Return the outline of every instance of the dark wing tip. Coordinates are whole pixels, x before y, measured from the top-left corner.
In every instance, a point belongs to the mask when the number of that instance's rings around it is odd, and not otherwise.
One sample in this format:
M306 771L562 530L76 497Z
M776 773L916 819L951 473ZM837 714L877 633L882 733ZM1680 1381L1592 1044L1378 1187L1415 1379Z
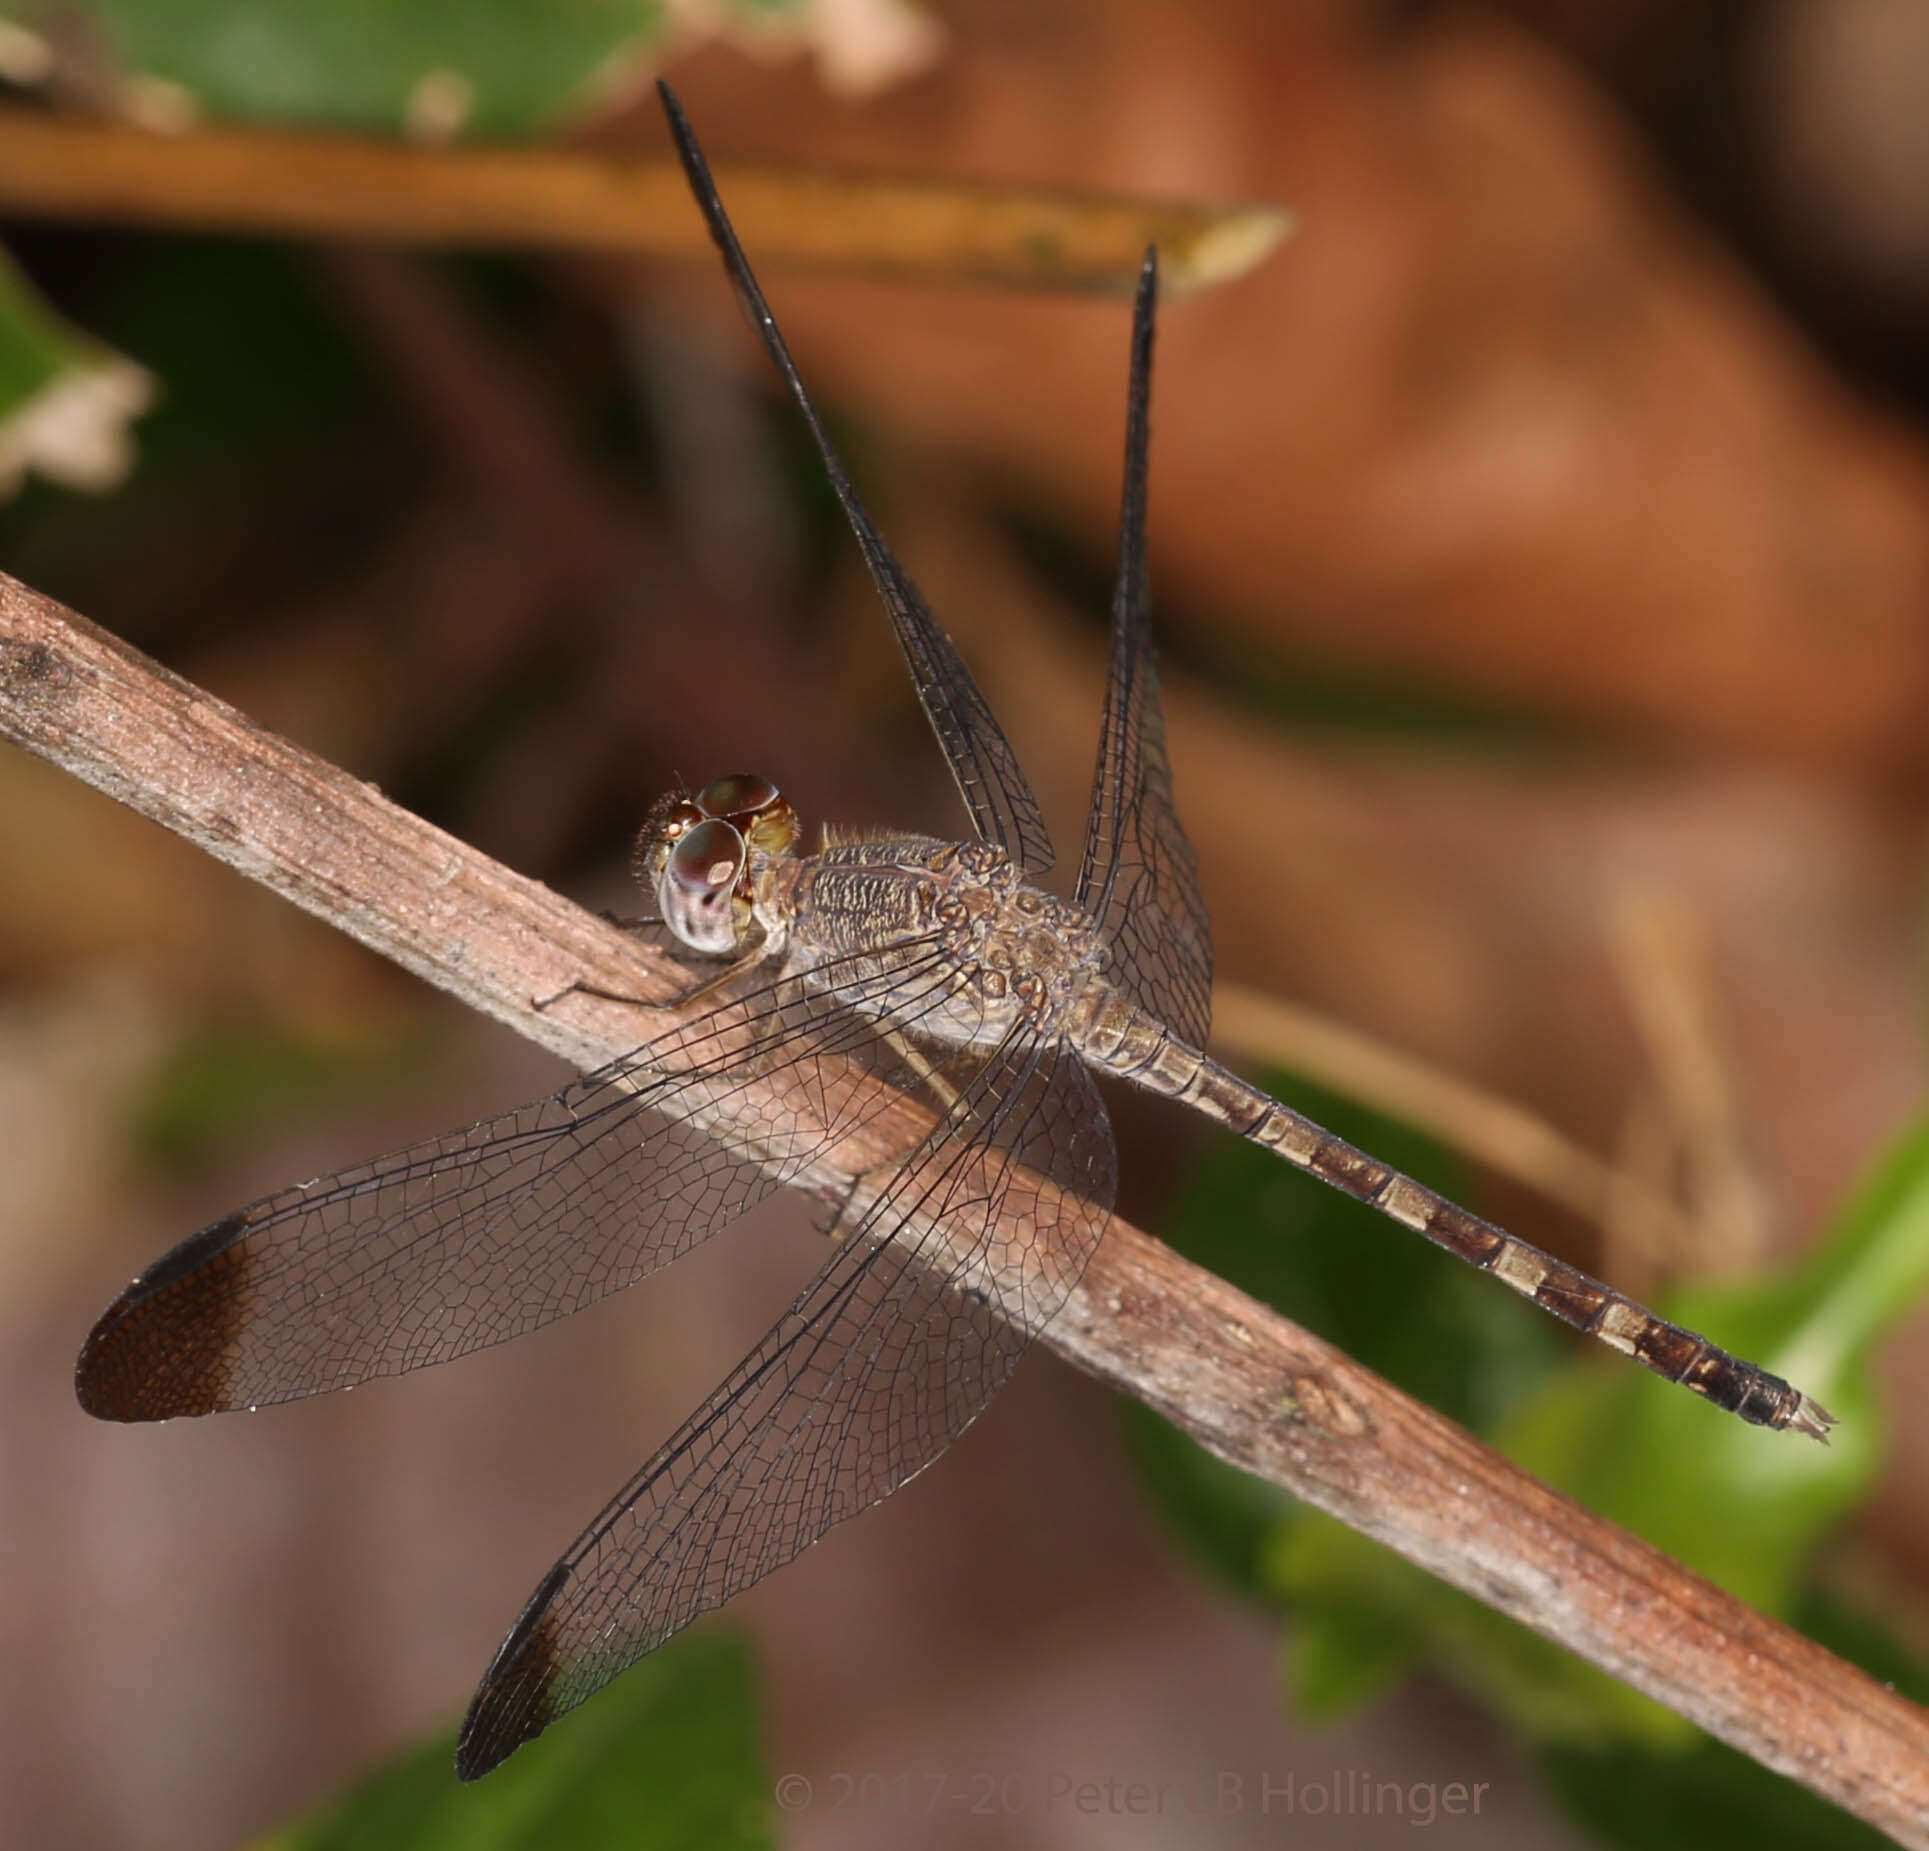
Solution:
M252 1225L250 1210L238 1210L181 1243L134 1281L97 1321L83 1345L76 1364L76 1394L82 1408L97 1418L141 1422L227 1409L236 1337L246 1314L249 1258L241 1239Z
M458 1779L469 1783L489 1773L525 1743L535 1738L569 1706L555 1701L560 1664L554 1603L571 1575L566 1563L559 1562L536 1590L499 1648L472 1700L459 1735L455 1766Z
M95 1323L82 1346L75 1368L75 1392L82 1410L98 1419L132 1421L141 1419L138 1390L131 1380L121 1336L132 1314L125 1295L108 1308Z
M720 198L713 203L715 189L703 151L675 92L666 80L659 78L656 86L678 156L698 207L710 225L713 237L730 257L728 228L720 232L716 222L722 211Z
M1140 350L1149 346L1153 324L1156 318L1159 284L1158 254L1156 243L1147 245L1134 295L1133 360L1134 384L1138 372L1142 370ZM1149 353L1142 366L1149 371Z

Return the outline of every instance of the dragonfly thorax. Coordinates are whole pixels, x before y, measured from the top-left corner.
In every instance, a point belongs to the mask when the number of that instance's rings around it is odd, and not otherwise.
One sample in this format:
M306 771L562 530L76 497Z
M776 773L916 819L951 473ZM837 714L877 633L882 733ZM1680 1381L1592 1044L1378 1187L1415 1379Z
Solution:
M756 876L774 861L790 855L800 830L795 811L772 782L755 774L737 774L713 780L694 795L669 792L654 806L637 843L632 864L638 880L655 901L659 915L681 942L706 955L729 955L743 948L755 927L752 891Z
M770 865L756 884L757 918L790 972L864 1016L896 1022L921 1041L952 1047L999 1045L1022 1026L1047 1035L1058 1033L1080 998L1103 982L1104 943L1096 921L1083 908L1028 885L1004 848L985 841L951 842L909 835L832 838L820 852Z

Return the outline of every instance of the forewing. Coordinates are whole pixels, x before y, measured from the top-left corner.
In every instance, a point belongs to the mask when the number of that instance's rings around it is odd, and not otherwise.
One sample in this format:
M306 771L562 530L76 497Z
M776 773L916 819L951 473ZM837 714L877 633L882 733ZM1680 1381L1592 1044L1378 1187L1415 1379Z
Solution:
M1146 576L1148 408L1157 290L1155 254L1148 249L1135 300L1118 570L1115 588L1113 648L1092 802L1076 897L1098 918L1111 950L1106 975L1127 996L1195 1046L1203 1047L1209 1033L1212 966L1210 923L1197 875L1196 858L1174 807L1151 632Z
M458 1773L475 1779L702 1612L720 1605L916 1474L966 1428L1010 1375L1029 1341L1062 1306L1100 1239L1115 1185L1113 1143L1103 1107L1081 1062L1061 1046L1020 1041L1001 1049L977 1071L939 1132L914 1155L772 1332L596 1520L542 1583L496 1656L471 1707L458 1752Z
M1009 743L953 643L866 514L813 405L725 211L696 138L668 84L657 85L689 184L743 305L806 422L892 622L919 695L979 836L1003 846L1022 870L1035 879L1051 868L1055 856L1041 811Z
M280 1402L414 1369L524 1334L646 1277L739 1216L891 1099L867 1080L916 1084L899 1048L802 981L751 972L698 1018L668 1028L631 1055L519 1110L265 1198L194 1235L142 1275L100 1319L81 1352L76 1383L83 1407L104 1418L144 1420ZM874 965L915 1014L926 992L939 996L945 967L930 943L908 943ZM727 1149L708 1130L754 1085L760 1106L757 1149Z

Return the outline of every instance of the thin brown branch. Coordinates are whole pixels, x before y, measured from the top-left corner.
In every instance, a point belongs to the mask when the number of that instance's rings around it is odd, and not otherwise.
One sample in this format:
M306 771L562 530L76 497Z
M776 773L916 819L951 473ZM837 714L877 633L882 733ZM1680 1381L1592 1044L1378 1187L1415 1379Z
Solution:
M667 256L708 252L708 237L675 161L536 147L432 147L380 140L221 129L170 135L17 108L0 110L0 207L18 214L155 226L456 245L591 249ZM1291 228L1291 214L1269 204L1201 205L954 182L869 179L720 163L715 171L743 240L767 263L795 262L904 277L957 278L1066 290L1129 290L1148 242L1159 244L1164 288L1179 295L1241 276L1265 257Z
M1165 1414L1216 1454L1286 1489L1582 1656L1909 1846L1929 1847L1929 1717L1821 1648L1737 1601L1525 1473L1317 1339L1118 1221L1046 1340L1072 1361ZM578 979L626 993L664 994L677 980L632 940L390 804L377 792L269 733L48 600L0 574L0 730L580 1066L624 1053L638 1037L635 1009L583 996L546 1011L533 1003ZM803 1180L825 1190L848 1184L865 1156L855 1145L834 1151Z
M1709 1269L1740 1269L1760 1262L1770 1248L1774 1214L1772 1190L1752 1155L1705 927L1682 899L1657 889L1626 893L1609 918L1608 947L1643 1040L1673 1126L1686 1153L1690 1195L1701 1237L1692 1252L1697 1264Z
M1615 1279L1637 1298L1647 1299L1662 1281L1692 1266L1696 1247L1694 1223L1682 1218L1671 1237L1660 1241L1643 1205L1649 1200L1666 1197L1675 1176L1678 1155L1674 1123L1657 1089L1647 1083L1636 1088L1624 1118L1616 1148L1615 1184L1601 1222L1601 1267L1604 1277Z

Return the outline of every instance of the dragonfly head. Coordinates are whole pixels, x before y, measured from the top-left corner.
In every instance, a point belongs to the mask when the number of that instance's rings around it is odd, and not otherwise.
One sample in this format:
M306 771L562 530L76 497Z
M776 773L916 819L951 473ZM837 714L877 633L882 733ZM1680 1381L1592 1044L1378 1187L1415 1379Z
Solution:
M748 773L714 780L694 795L673 791L655 805L638 840L633 863L637 879L655 900L660 916L682 942L707 955L728 955L742 949L754 926L751 886L760 868L792 851L800 829L794 809L769 780Z

